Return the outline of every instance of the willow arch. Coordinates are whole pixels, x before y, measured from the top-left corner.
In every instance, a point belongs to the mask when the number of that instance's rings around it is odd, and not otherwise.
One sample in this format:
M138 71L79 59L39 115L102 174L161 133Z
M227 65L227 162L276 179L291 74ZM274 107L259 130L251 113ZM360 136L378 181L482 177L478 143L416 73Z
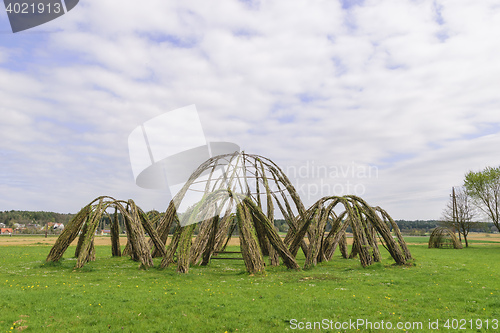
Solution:
M299 232L290 236L293 238L291 248L292 253L296 254L298 242L308 231L310 243L305 265L307 267L314 266L317 262L330 260L339 243L344 257L353 257L359 254L361 265L367 266L380 260L380 253L378 247L378 241L386 248L397 264L406 264L412 257L401 234L397 225L387 212L379 207L370 207L362 198L352 195L338 196L324 197L320 199L308 209L304 220L300 221L301 227ZM352 227L353 235L353 247L350 255L347 254L345 234L348 227ZM331 229L327 234L326 229L330 220ZM336 213L334 209L340 206L341 210Z
M438 227L433 230L429 239L428 248L447 248L462 249L463 247L459 239L458 239L453 231L445 227Z
M94 239L96 230L101 218L105 215L109 215L106 210L113 207L115 210L113 217L110 217L111 225L112 256L121 256L118 219L118 211L123 217L126 230L127 242L124 253L130 255L133 260L140 262L142 267L152 267L153 263L150 249L145 236L146 232L150 235L152 241L155 245L155 248L164 253L164 245L144 212L137 206L133 200L124 201L115 199L108 196L102 196L95 199L79 211L66 227L56 241L48 255L46 261L50 261L55 262L60 260L71 243L78 237L78 243L75 252L75 257L77 257L77 262L75 268L82 268L86 262L95 260Z

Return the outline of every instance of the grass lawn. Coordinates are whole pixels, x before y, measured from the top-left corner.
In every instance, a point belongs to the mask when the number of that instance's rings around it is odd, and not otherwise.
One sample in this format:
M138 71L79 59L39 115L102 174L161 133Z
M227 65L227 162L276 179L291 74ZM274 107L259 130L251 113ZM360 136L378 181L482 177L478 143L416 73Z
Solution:
M0 246L0 332L141 332L268 332L301 331L299 327L316 324L317 331L346 332L356 331L351 324L364 323L356 328L363 332L405 331L396 327L400 321L411 332L430 332L429 321L438 326L440 332L494 332L500 316L500 244L482 242L464 250L441 249L427 249L425 241L416 241L412 238L407 242L420 245L411 245L410 249L415 259L415 265L406 267L394 266L387 252L383 252L383 262L363 269L358 260L343 260L337 252L332 262L318 264L313 270L294 272L282 267L268 267L265 275L250 276L244 272L244 262L235 260L213 260L208 267L193 266L187 275L176 274L175 268L139 270L138 264L127 258L112 258L110 246L96 246L97 261L89 263L78 271L72 271L76 261L71 257L75 249L71 246L60 264L43 264L51 246L43 244L32 246ZM390 324L394 326L392 330L375 328ZM155 265L159 267L159 259L155 259Z

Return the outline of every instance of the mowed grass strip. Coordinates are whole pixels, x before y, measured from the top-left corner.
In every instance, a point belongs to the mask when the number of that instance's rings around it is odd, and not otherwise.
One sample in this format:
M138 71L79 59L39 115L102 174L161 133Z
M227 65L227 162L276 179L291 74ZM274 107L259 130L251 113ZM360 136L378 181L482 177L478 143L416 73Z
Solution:
M188 275L179 275L172 266L164 270L154 268L146 271L138 269L138 263L126 258L112 258L110 246L96 246L97 261L88 263L80 270L74 271L75 260L71 257L75 247L69 248L60 264L43 264L50 246L0 246L0 332L23 330L31 332L280 332L291 329L291 322L318 322L324 319L341 322L360 319L375 322L423 322L425 332L429 321L439 320L441 326L448 319L483 320L500 319L500 293L498 279L500 272L500 245L473 245L467 249L427 249L424 244L409 246L415 261L415 266L394 266L388 252L383 252L383 262L363 269L357 259L347 260L336 254L331 262L321 263L313 269L299 272L290 271L283 267L267 267L265 275L249 276L242 260L214 260L206 267L192 266ZM483 328L476 332L491 332L495 330ZM160 260L155 258L155 265L159 266ZM299 261L303 265L303 255ZM227 250L238 250L234 247Z

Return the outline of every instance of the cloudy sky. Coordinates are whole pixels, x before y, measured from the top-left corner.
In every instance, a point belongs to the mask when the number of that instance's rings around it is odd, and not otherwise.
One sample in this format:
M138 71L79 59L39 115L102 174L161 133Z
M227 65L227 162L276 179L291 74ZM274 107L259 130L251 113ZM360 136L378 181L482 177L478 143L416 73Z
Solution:
M453 186L461 186L465 172L500 165L500 5L498 1L444 0L236 1L163 1L81 0L78 6L64 16L38 27L12 35L5 10L0 10L0 210L35 210L75 212L101 194L123 199L133 198L143 209L165 209L169 199L165 191L142 189L135 185L129 157L128 136L139 125L156 116L195 103L208 141L223 140L236 143L245 151L269 157L284 168L308 205L323 195L355 193L384 208L396 219L439 219Z

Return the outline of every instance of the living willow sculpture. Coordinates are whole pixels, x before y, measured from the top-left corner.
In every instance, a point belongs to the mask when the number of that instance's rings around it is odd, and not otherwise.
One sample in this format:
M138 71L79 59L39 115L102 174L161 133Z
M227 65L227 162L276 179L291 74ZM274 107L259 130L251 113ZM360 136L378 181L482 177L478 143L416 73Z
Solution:
M57 242L46 261L57 261L80 231L84 250L77 250L78 259L77 267L81 267L85 261L92 258L92 239L95 229L95 221L110 207L114 207L125 216L130 255L145 267L152 266L152 257L162 257L161 267L166 267L177 261L177 272L187 273L191 264L207 265L214 254L223 250L237 225L241 251L248 273L264 272L266 256L270 265L279 265L281 261L289 269L301 269L296 259L300 248L306 256L305 268L314 267L318 262L330 260L338 246L344 257L359 255L361 264L367 266L380 260L379 242L386 248L397 264L406 264L412 257L397 226L388 213L379 207L371 207L361 198L354 196L333 196L321 198L308 209L305 208L296 190L284 172L270 159L257 155L236 152L232 154L215 156L198 167L171 202L157 222L158 227L154 229L145 214L131 200L127 202L110 199L104 203L104 197L98 198L79 212ZM289 227L286 237L282 239L273 225L276 212L282 215ZM177 214L178 209L192 192L200 193L200 198L182 214ZM353 244L351 254L347 254L346 230L350 226L353 232ZM150 235L149 245L145 245L144 231ZM174 227L175 231L166 247L170 231ZM198 234L193 240L194 232L198 224ZM327 232L328 224L332 228Z

